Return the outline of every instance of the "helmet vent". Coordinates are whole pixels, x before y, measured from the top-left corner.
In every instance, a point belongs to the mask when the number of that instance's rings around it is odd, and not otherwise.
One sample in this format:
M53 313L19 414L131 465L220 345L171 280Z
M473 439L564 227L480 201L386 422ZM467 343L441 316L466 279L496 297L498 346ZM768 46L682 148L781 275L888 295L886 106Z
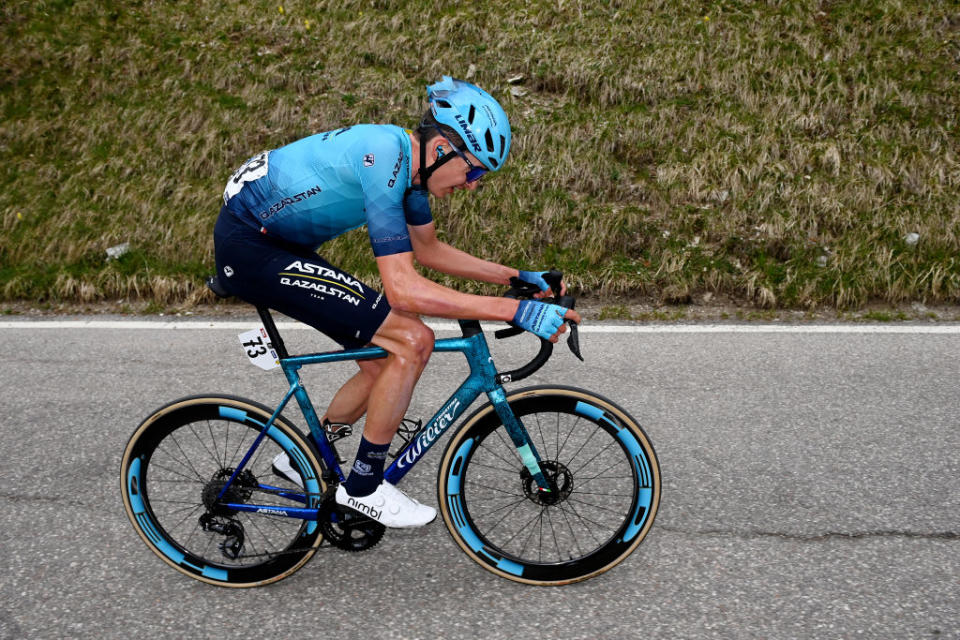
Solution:
M441 107L442 108L447 109L451 108L451 104L445 100L441 100L437 99L436 102L437 106Z
M492 153L494 150L494 144L493 137L489 129L485 132L485 139L487 151Z
M496 159L495 159L491 157L487 159L494 169L498 168L498 163Z
M506 142L505 137L501 135L500 138L501 158L506 146Z
M473 124L473 123L475 116L476 111L475 107L471 104L469 111L467 120L469 124Z

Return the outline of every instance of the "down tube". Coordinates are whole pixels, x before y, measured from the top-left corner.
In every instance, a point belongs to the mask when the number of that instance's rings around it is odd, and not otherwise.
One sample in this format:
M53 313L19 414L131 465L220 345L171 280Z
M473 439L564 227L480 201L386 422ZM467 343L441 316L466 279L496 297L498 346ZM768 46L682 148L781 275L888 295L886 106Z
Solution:
M477 387L476 383L472 378L468 378L449 399L446 404L402 451L384 473L384 479L393 484L397 484L416 463L463 413L482 392Z

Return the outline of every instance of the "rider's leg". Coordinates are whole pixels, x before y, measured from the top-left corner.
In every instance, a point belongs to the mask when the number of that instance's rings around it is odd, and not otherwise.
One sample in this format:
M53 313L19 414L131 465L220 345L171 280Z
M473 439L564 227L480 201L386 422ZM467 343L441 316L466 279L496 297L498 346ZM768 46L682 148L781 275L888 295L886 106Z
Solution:
M432 352L434 340L434 334L417 316L392 310L371 340L375 344L387 350L388 356L384 359L378 375L370 390L367 403L368 410L363 434L358 449L357 456L345 486L346 492L353 496L366 496L376 491L383 479L383 468L387 451L409 404L414 387Z
M393 309L372 339L372 343L385 349L389 355L384 361L381 369L370 391L364 434L372 443L389 444L408 408L415 386L433 351L435 335L416 315L394 310Z
M367 361L357 361L360 371L347 381L337 392L332 399L322 420L340 424L353 424L360 419L366 411L370 392L383 367L382 360L371 360Z
M349 506L389 526L396 527L422 526L436 518L436 510L416 502L383 480L383 467L387 450L409 405L415 385L428 361L433 349L434 334L417 316L393 310L370 341L388 351L388 355L370 391L366 421L356 460L346 483L337 489L336 499L339 504Z

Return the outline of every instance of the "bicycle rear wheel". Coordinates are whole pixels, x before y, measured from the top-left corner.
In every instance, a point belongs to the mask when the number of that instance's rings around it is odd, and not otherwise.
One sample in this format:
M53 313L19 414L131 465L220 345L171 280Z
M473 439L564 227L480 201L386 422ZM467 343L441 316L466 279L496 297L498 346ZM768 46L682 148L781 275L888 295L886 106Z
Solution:
M312 446L295 427L278 417L220 502L217 497L273 413L267 407L235 397L197 396L178 400L156 411L140 425L129 440L121 462L122 499L129 519L145 543L165 562L188 577L212 584L231 587L252 587L274 582L292 574L310 559L323 539L317 522L277 515L285 508L318 508L325 488L319 462ZM304 482L304 489L271 472L273 457L284 451ZM223 503L261 505L255 513L223 507Z
M509 394L506 400L525 427L541 459L541 470L555 480L558 489L552 497L542 495L490 403L469 417L449 442L439 469L438 496L444 521L459 546L483 567L509 580L538 585L557 585L575 582L600 574L618 564L636 548L648 533L658 509L661 483L659 465L653 448L640 426L626 412L608 400L582 389L550 386L524 389Z

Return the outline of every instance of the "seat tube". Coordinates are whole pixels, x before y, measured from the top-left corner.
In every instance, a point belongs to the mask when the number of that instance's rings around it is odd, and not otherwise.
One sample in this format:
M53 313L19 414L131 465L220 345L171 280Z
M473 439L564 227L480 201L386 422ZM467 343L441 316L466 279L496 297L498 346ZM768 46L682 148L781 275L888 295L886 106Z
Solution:
M497 414L507 431L525 467L533 477L541 491L549 492L554 489L543 473L540 465L541 459L529 434L506 400L506 395L502 387L498 387L487 394Z
M336 457L330 447L316 411L303 385L299 375L300 366L283 363L282 368L291 386L291 391L298 404L305 419L311 436L327 469L333 469L342 482L345 479Z

